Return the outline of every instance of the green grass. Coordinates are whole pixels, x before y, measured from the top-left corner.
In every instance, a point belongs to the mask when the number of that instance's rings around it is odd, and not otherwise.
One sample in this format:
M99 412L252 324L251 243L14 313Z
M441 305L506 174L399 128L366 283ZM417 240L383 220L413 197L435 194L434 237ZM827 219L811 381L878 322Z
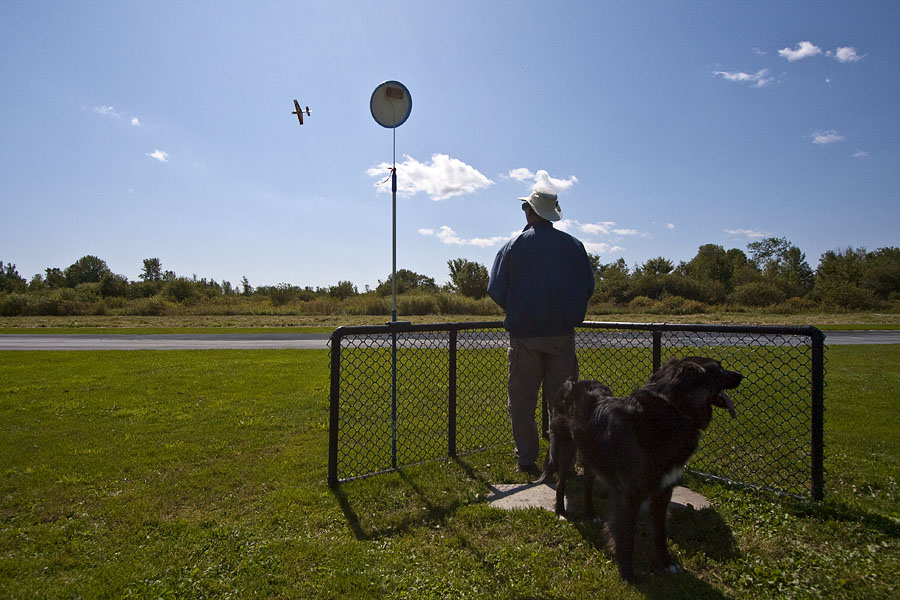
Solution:
M900 429L894 405L900 379L898 346L843 346L828 349L826 416L826 501L818 505L751 493L689 478L688 483L710 499L715 510L672 512L669 544L688 572L675 578L649 578L633 589L620 584L597 524L561 521L539 509L506 513L484 503L489 483L521 481L509 447L467 455L458 461L438 461L344 484L334 491L326 487L328 362L327 351L7 352L0 355L0 591L2 598L501 598L896 598L900 558L900 517L897 482L900 477ZM643 526L637 566L646 565L646 538Z

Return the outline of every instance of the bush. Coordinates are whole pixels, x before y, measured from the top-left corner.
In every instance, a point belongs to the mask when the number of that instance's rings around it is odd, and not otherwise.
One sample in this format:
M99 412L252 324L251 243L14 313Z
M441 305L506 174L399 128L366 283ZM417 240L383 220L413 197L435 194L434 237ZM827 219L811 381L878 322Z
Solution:
M391 299L373 294L367 294L344 301L343 307L347 315L388 316L391 314Z
M879 304L872 290L859 287L853 284L845 282L842 282L837 284L829 286L821 291L821 300L826 305L848 310L862 310L874 308Z
M175 302L179 302L183 303L196 295L196 289L194 283L190 280L186 278L180 277L166 283L163 294L168 299Z
M818 308L818 304L814 301L810 299L797 297L794 297L771 307L768 311L774 314L795 314L814 311Z
M475 315L496 316L504 314L501 308L491 299L487 297L476 299L455 293L441 293L434 298L436 302L439 313L443 315Z
M165 300L159 297L153 297L151 298L143 298L130 302L123 311L123 314L135 316L161 316L168 313L168 305Z
M437 313L437 303L435 295L420 295L407 295L399 296L397 300L397 307L398 315L417 316L428 315Z
M733 303L749 306L759 307L773 305L785 300L786 296L780 288L772 283L764 281L757 281L744 284L736 287L732 294L731 299Z
M646 296L637 296L628 303L628 307L632 309L645 310L650 308L656 303L652 299Z
M704 305L700 302L679 296L667 296L653 305L649 312L657 314L680 315L704 313Z
M281 306L291 301L294 297L294 287L286 283L282 283L270 289L269 294L270 301L273 306Z
M9 294L4 293L0 295L0 316L23 316L28 305L28 297L24 294L15 293Z

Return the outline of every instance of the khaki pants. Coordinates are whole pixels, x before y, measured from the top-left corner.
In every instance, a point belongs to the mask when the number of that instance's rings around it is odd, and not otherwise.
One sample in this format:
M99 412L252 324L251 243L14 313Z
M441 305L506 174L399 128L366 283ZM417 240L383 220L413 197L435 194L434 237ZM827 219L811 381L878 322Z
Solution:
M578 375L578 366L575 351L574 334L562 336L526 338L510 338L508 353L509 370L508 389L508 406L516 449L516 457L519 465L525 467L536 464L539 452L539 434L535 419L539 388L543 385L543 399L548 408L552 398L567 378Z

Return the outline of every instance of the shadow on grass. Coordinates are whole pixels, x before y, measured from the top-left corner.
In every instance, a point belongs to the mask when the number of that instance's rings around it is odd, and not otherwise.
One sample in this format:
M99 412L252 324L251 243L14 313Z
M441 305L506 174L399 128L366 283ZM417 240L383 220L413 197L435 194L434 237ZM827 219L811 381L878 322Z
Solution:
M473 467L459 458L441 462L407 468L365 479L346 483L332 488L332 493L345 516L355 538L364 541L402 534L412 528L442 524L461 507L484 501L483 491L489 484ZM448 474L447 465L454 467Z
M485 501L483 492L492 484L474 467L460 458L442 464L436 469L430 467L405 469L336 487L332 491L355 537L363 542L403 534L415 528L439 526L451 531L448 521L458 509ZM670 510L667 530L670 544L677 547L677 553L688 565L694 557L716 563L727 562L740 556L732 531L714 509L674 508ZM724 594L688 571L674 576L651 574L652 563L650 530L646 512L642 512L638 522L635 559L635 567L640 577L635 589L648 598L726 598ZM576 518L570 523L591 547L613 560L607 550L607 541L602 524L577 519L583 512L583 489L579 483L573 486L571 513ZM602 498L597 498L598 514L604 514L605 504ZM482 554L470 543L466 543L475 556Z
M667 525L667 536L670 546L677 546L679 554L686 563L693 557L705 557L714 562L721 563L741 557L731 529L717 512L711 508L696 510L692 507L673 507L669 509ZM634 566L638 576L637 589L648 598L727 598L724 594L709 584L700 580L688 570L674 576L653 574L652 532L647 511L643 508L639 514L635 536ZM567 507L568 514L574 517L572 523L581 535L595 550L606 554L611 560L615 560L608 548L608 538L602 521L587 521L580 517L584 512L583 488L580 479L568 497L571 502ZM594 500L598 515L605 515L606 501L601 490Z

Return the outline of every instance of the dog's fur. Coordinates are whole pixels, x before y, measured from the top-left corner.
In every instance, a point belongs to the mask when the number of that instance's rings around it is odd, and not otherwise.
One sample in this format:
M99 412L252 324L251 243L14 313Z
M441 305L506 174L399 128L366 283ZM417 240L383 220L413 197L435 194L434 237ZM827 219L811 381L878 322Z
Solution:
M702 432L711 421L713 406L725 408L735 417L734 404L723 390L737 388L743 377L740 373L723 369L718 361L703 356L669 360L650 378L649 382L626 398L615 398L608 387L596 381L569 379L563 385L550 405L549 450L539 482L544 482L553 471L557 472L556 513L565 517L564 497L566 481L578 454L584 467L585 508L588 519L594 519L593 492L594 478L599 476L608 493L606 529L623 579L634 582L633 557L636 519L642 502L649 497L657 566L665 572L675 573L681 570L669 553L666 542L666 514L673 490L689 457L697 448Z

